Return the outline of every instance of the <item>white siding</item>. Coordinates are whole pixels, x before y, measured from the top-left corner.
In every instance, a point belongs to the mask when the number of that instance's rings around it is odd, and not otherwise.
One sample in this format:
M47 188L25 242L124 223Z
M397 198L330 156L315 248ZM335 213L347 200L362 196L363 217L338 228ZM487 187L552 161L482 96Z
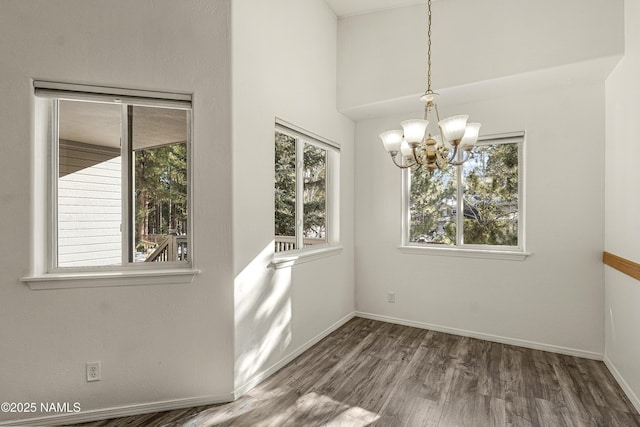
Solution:
M121 158L117 150L113 151L101 147L60 140L58 194L58 267L94 266L121 264Z

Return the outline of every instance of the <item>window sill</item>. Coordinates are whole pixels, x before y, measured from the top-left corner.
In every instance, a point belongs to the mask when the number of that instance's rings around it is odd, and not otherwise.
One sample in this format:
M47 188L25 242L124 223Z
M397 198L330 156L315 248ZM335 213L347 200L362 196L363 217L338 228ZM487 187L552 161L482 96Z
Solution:
M512 251L507 251L459 248L432 247L418 246L401 246L397 248L403 253L442 256L493 259L521 261L524 260L531 254L526 252Z
M201 271L190 269L161 269L156 270L132 271L119 271L97 272L88 273L84 272L78 273L54 273L20 278L20 281L25 282L32 290L59 289L98 287L121 286L150 285L179 284L191 283L195 276Z
M343 248L342 246L326 246L321 248L315 249L297 251L293 251L276 256L270 264L270 267L276 269L287 268L296 265L335 255L341 252Z

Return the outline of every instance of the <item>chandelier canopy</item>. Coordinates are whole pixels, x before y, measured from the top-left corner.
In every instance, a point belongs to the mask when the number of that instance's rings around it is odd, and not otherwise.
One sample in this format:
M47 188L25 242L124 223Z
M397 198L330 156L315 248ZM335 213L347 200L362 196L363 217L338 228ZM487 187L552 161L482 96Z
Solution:
M436 99L439 95L431 89L431 27L432 21L431 0L427 0L428 16L427 47L427 88L420 100L425 103L423 119L409 119L401 122L402 130L390 130L379 134L385 149L391 156L393 162L397 167L405 169L410 168L416 170L422 167L430 173L437 169L443 170L448 165L459 166L469 159L471 153L478 139L481 123L467 123L468 115L457 115L440 120ZM434 136L429 131L429 115L434 113L436 118L438 130Z

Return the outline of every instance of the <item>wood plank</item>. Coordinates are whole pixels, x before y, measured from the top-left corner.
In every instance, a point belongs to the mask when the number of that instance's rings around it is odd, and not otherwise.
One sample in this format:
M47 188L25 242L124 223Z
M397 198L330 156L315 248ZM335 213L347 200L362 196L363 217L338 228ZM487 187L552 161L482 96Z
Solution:
M477 400L475 408L474 420L473 425L478 426L491 426L495 427L502 426L506 426L506 402L502 399L496 398L481 394L477 394L476 398Z
M559 356L559 363L553 366L562 389L562 393L568 410L580 425L602 425L602 414L598 409L583 380L583 378L575 364L575 358L568 356Z
M322 378L326 375L348 354L356 348L359 344L371 331L371 324L369 320L360 318L355 318L325 338L252 390L249 394L254 395L266 392L274 388L278 388L284 385L292 387L302 394L308 391L320 382Z
M637 280L640 280L640 264L635 262L618 256L605 251L603 254L603 263Z
M542 399L535 399L535 406L540 424L546 426L569 427L566 422L561 412L556 409L558 409L556 404L552 402Z
M581 374L586 389L597 406L611 409L623 412L629 412L629 409L632 405L618 385L616 381L604 364L594 360L575 358L576 365Z
M422 381L414 378L403 378L397 382L380 411L382 418L397 420L403 425L437 425L443 410L445 400L443 397L442 402L436 402L425 397L429 392L429 386Z
M379 413L392 390L397 377L395 377L396 372L400 370L402 362L390 362L373 356L369 356L361 361L357 367L348 377L346 381L330 397L345 403L351 406L356 406L375 413Z
M539 383L540 387L538 393L535 397L552 402L558 402L564 404L564 399L558 379L553 368L553 366L559 363L558 356L550 352L540 351L534 351L532 353L535 369L539 378Z
M435 427L439 425L444 407L445 406L431 400L418 397L413 402L411 406L407 408L408 412L406 426Z

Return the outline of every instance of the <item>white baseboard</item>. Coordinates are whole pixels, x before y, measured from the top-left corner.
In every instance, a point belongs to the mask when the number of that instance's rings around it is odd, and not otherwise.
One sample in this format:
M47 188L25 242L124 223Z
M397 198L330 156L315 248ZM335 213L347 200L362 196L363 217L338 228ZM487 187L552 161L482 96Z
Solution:
M354 316L380 321L408 326L456 335L480 339L505 344L545 351L567 355L597 360L603 360L603 354L589 351L564 347L501 336L466 330L419 322L362 312L356 312Z
M640 398L635 394L634 390L630 387L616 367L610 359L605 355L604 362L607 367L616 380L627 396L637 411L640 412Z
M241 386L236 389L234 393L234 398L237 399L268 377L283 367L317 343L328 335L342 326L350 320L355 317L355 312L351 312L320 333L315 336L293 351L288 355L268 368L254 375L251 379Z
M54 424L60 424L79 423L144 414L192 407L220 403L225 403L234 400L233 396L231 393L215 396L205 396L193 398L171 400L159 402L129 405L118 407L94 410L82 411L77 413L63 414L34 418L4 421L0 421L0 426L40 426Z

